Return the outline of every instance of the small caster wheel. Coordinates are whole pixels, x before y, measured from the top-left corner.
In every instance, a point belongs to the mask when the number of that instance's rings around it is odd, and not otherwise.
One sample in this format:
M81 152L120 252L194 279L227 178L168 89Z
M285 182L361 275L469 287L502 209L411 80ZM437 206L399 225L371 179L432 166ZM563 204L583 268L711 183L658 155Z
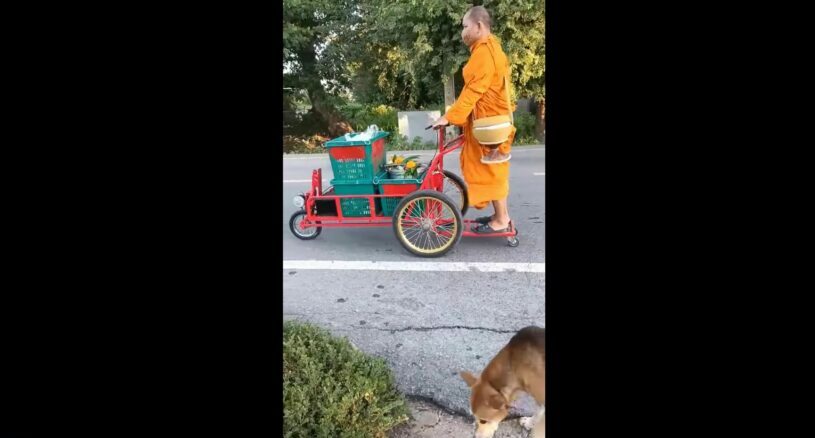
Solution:
M507 245L511 247L515 247L519 246L519 241L517 237L511 237L507 239Z
M311 240L316 238L321 232L322 227L316 227L302 228L300 226L306 217L306 211L301 209L293 214L289 223L291 232L298 238L302 240ZM318 224L321 222L315 222Z

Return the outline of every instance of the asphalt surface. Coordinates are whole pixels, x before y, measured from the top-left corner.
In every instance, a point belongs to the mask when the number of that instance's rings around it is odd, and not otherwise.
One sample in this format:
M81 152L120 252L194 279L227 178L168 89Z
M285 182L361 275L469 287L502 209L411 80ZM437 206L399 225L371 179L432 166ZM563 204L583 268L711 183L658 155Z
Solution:
M545 274L541 272L482 272L476 269L467 272L427 271L384 271L283 268L283 319L297 319L317 324L340 336L346 336L361 350L386 359L394 371L399 389L410 396L428 400L449 412L469 417L469 389L458 374L462 369L478 373L518 329L531 325L545 326ZM510 180L509 211L519 230L520 247L507 247L505 238L464 238L442 258L428 259L415 257L401 247L390 228L324 229L316 240L300 241L289 230L289 218L297 209L290 201L296 194L308 190L310 183L312 169L322 168L324 188L328 186L332 175L329 159L325 155L284 157L282 230L285 262L294 260L347 261L398 261L406 264L431 261L440 266L452 262L545 263L544 236L545 151L543 145L514 148ZM517 401L511 415L533 416L537 409L530 397ZM445 168L461 175L456 152L445 157ZM472 218L491 213L491 208L479 211L471 208L465 217ZM404 152L421 156L428 163L434 151Z
M411 422L396 428L389 433L389 438L473 438L475 427L474 421L470 418L465 418L458 415L453 415L440 409L435 405L422 400L409 399L408 404L410 408ZM493 438L527 438L531 436L530 432L523 428L517 420L505 420L499 426Z

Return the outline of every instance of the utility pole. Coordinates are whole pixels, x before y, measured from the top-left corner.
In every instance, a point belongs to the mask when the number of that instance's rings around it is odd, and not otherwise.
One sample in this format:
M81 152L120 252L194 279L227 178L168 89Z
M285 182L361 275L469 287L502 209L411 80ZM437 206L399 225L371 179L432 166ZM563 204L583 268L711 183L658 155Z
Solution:
M445 80L444 87L445 113L455 102L455 86L454 77L452 74L446 82ZM449 125L445 133L448 140L455 138L458 134L458 128L452 125Z

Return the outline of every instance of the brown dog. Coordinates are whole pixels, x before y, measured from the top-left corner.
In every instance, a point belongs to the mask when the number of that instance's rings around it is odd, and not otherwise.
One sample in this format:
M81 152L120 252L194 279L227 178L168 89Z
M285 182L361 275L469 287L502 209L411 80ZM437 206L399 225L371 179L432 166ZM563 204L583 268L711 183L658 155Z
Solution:
M522 418L520 422L527 429L534 428L532 437L543 438L545 394L545 328L530 326L519 330L488 364L479 377L477 377L466 371L459 373L471 389L471 411L477 421L476 438L491 438L497 429L499 424L508 414L509 405L522 391L530 394L540 406L539 412L533 417Z

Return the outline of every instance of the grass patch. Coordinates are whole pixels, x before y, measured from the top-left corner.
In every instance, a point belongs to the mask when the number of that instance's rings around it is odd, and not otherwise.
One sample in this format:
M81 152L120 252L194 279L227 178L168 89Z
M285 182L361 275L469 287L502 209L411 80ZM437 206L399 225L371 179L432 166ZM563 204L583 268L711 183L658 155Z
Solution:
M404 397L397 391L391 371L384 360L369 356L354 349L346 339L334 337L328 331L312 325L289 321L284 324L284 395L284 438L385 438L388 431L408 420L408 410Z

